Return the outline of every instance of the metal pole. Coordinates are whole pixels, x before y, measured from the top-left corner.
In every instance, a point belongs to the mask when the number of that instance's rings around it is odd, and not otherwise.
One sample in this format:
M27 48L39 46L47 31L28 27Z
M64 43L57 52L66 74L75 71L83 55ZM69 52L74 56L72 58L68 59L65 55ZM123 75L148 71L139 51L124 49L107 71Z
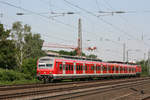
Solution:
M126 45L127 44L123 43L123 62L125 62L125 55Z
M82 28L81 23L81 19L79 19L78 26L78 52L77 50L78 56L82 56L82 31L81 28L82 30L81 26Z
M147 64L148 71L148 75L150 75L150 49L148 52L148 66Z
M128 62L128 54L129 50L127 50L127 57L126 61Z
M146 58L146 53L144 53L144 60L143 58L144 62L144 66L145 66Z

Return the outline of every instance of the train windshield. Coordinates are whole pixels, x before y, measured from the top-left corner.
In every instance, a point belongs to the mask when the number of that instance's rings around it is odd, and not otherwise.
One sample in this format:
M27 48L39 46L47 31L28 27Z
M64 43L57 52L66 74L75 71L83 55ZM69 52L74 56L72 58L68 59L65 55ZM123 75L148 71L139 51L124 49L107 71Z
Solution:
M50 68L51 69L53 65L54 64L40 64L37 66L41 69L45 69Z
M38 67L41 69L51 69L53 66L53 59L49 57L42 57L40 58L38 64L39 62Z

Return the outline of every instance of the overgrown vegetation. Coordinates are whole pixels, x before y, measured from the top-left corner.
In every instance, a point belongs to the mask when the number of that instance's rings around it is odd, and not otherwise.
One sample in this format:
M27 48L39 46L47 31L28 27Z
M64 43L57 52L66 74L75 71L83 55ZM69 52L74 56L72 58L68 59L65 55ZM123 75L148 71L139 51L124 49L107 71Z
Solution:
M21 83L25 84L25 82L34 82L37 80L35 79L36 73L36 63L38 58L45 55L44 51L41 50L44 41L41 38L40 34L34 33L34 35L31 31L31 27L28 25L22 25L22 23L20 22L16 22L12 25L12 29L8 30L4 29L3 24L0 24L0 84L12 84Z
M146 61L142 60L142 61L137 62L137 64L141 65L142 69L142 76L148 76L148 61Z

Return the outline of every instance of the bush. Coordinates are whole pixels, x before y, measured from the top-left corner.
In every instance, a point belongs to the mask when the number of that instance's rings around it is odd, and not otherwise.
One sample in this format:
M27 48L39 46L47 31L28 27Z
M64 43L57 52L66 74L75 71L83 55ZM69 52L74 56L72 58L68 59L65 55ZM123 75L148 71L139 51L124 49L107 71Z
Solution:
M18 80L18 81L21 80L32 80L32 77L30 75L22 73L12 70L10 70L0 69L0 81L10 81L10 82Z
M27 58L29 59L25 59L22 66L22 72L25 74L27 74L34 78L36 75L36 70L37 66L36 68L37 64L37 58Z

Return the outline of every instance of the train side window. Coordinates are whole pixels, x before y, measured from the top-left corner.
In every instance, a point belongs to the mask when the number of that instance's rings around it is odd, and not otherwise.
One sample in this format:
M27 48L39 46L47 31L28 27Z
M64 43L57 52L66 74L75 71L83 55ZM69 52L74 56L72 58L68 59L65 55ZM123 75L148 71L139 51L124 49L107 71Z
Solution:
M94 70L94 66L91 66L91 70Z
M108 66L108 71L111 71L111 66Z
M81 70L81 66L79 64L79 70Z
M76 65L76 69L78 72L79 68L78 65Z
M103 66L103 71L106 71L107 70L106 66Z
M66 64L66 70L68 70L68 64Z
M100 71L101 70L101 66L98 66L98 70Z
M69 65L69 70L73 71L71 70L73 70L73 65Z
M133 72L135 72L135 68L133 68Z
M62 70L62 64L59 64L59 70Z
M83 70L83 66L81 64L81 70Z
M101 64L101 67L100 67L103 72L103 64Z
M69 64L68 66L68 70L71 70L71 66Z
M99 64L96 68L97 71L100 71L100 67Z
M120 71L122 71L122 67L120 67Z
M124 71L124 67L122 67L122 71Z
M116 71L118 71L118 67L116 67Z
M85 65L85 69L87 72L87 65Z
M114 66L112 66L112 71L114 71Z

